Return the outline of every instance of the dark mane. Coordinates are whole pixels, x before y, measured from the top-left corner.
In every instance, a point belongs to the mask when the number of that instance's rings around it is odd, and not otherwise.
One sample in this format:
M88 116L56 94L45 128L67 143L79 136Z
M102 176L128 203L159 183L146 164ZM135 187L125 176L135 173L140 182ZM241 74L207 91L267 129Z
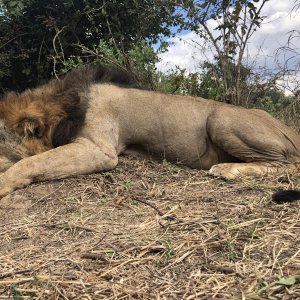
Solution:
M53 80L49 83L55 91L54 99L57 99L65 112L66 112L67 117L63 118L56 127L53 136L52 142L54 147L60 146L71 142L77 135L79 131L84 124L86 111L88 106L87 92L90 85L97 83L109 83L130 88L139 88L139 85L128 72L117 68L103 65L87 65L71 71L64 76L61 80L57 79Z
M110 83L122 86L123 87L131 87L136 88L140 87L138 83L129 72L116 67L103 65L99 64L95 65L90 64L78 68L73 70L66 74L62 80L64 88L65 89L71 88L75 86L79 86L86 87L94 83Z
M0 102L0 118L6 118L6 123L18 133L21 137L28 136L32 141L35 139L48 148L61 146L72 142L84 125L85 121L86 113L89 103L89 89L92 84L101 83L108 83L129 88L139 88L139 85L128 72L117 68L98 64L99 65L86 65L73 70L68 73L60 79L54 79L45 84L34 89L28 89L21 93L17 93L11 92L4 95Z

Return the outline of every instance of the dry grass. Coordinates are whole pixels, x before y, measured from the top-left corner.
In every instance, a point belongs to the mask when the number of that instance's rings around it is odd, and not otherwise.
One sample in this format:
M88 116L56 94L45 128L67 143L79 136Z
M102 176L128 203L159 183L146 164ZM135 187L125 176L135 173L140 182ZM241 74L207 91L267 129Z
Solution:
M165 163L146 162L122 157L119 167L114 171L30 186L25 190L18 191L0 201L0 299L78 299L82 300L99 299L300 299L299 275L300 263L300 202L278 205L271 203L270 196L274 190L300 186L294 179L286 176L256 180L245 179L231 182L209 177L206 173Z

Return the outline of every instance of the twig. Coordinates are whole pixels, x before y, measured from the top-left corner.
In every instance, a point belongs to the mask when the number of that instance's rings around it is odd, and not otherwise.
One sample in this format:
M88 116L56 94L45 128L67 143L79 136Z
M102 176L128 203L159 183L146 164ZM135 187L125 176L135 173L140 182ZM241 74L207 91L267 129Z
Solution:
M139 198L134 198L134 200L142 203L149 206L155 210L156 210L159 216L163 216L164 214L163 212L159 210L156 206L144 200L138 199Z
M92 253L85 253L81 255L81 258L89 259L94 260L100 260L106 262L107 262L107 260L102 254Z
M12 271L4 273L3 272L0 276L0 279L5 279L3 278L14 276L12 275L22 274L26 273L31 272L31 269L25 269L21 270Z

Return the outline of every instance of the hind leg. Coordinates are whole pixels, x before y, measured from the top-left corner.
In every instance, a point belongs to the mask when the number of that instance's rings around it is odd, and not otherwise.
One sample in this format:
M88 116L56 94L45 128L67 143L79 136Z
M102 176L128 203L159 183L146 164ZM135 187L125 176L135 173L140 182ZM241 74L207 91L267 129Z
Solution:
M260 176L283 172L287 170L295 169L295 165L300 161L300 137L286 126L265 112L257 110L252 110L229 106L220 111L215 111L208 120L207 126L209 135L212 142L226 153L239 160L241 163L223 163L223 161L216 165L212 166L209 172L213 175L233 179L243 175L248 176Z
M266 163L223 163L212 166L208 173L211 175L228 179L234 179L245 176L258 177L262 177L268 175L279 173L284 173L284 172L293 170L294 168L293 166L279 167Z

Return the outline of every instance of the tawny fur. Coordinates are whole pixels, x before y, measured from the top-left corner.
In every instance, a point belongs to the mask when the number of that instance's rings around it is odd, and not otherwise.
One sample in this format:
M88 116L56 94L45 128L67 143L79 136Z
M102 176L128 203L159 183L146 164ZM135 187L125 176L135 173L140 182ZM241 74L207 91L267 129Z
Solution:
M22 144L32 156L22 159L7 170L0 178L0 196L27 185L34 181L54 179L108 170L114 168L118 161L118 155L128 152L133 152L162 159L174 161L194 168L209 169L211 174L233 179L242 175L253 176L263 176L267 174L291 170L299 172L300 154L300 138L297 133L262 110L247 109L200 98L167 95L135 88L124 73L89 67L70 72L63 80L55 80L34 90L19 94L9 94L2 103L0 109L4 123L22 138Z
M0 101L0 114L6 126L16 131L24 139L23 142L28 149L31 156L48 150L53 148L52 141L53 130L62 118L66 115L62 108L50 98L46 96L40 89L36 91L27 91L19 95L10 92L1 103Z

